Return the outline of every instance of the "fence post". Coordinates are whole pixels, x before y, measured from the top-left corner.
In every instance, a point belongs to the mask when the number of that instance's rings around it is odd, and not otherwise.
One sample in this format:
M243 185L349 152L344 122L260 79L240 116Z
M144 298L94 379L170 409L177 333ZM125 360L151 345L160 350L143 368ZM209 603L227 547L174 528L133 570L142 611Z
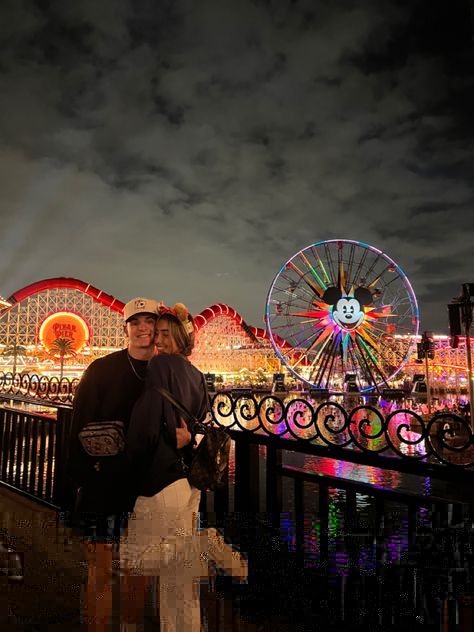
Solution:
M258 444L251 443L247 433L239 432L238 436L235 441L235 511L240 511L256 513L259 511L259 496L260 492Z
M329 568L328 566L329 562L329 493L328 486L325 481L321 481L319 485L319 506L318 506L320 530L320 564L326 574Z
M213 501L212 512L217 523L222 520L227 513L230 513L231 509L229 505L229 474L227 470L224 479L222 488L215 490L213 496L214 496ZM208 507L206 507L207 513L208 515L210 513Z
M53 503L62 508L71 506L73 501L66 474L66 469L72 420L72 409L64 407L57 407L56 429L55 460L53 491Z
M281 451L275 444L270 442L266 448L266 511L268 515L272 517L272 520L276 520L279 525L280 516L282 511L282 479L280 470L282 463Z

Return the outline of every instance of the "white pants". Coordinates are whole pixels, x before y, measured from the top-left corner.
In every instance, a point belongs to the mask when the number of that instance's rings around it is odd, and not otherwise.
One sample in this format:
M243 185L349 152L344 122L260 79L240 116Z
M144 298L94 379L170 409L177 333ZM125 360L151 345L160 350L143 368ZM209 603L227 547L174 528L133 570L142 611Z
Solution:
M159 577L160 620L162 632L200 632L200 620L199 581L195 574L196 554L196 530L200 495L200 491L190 486L187 479L180 479L152 497L138 497L133 514L129 521L127 535L122 539L120 550L121 564L127 572L155 576Z

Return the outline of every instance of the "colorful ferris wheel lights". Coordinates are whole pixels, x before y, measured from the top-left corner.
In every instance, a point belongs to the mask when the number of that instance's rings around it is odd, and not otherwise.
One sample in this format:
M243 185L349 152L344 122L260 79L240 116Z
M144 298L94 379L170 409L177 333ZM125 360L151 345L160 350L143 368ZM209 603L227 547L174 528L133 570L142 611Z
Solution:
M382 251L361 242L339 239L314 243L301 250L283 265L273 281L267 298L266 321L269 336L277 354L290 371L314 388L340 389L340 375L355 373L360 391L385 388L406 362L414 347L418 328L418 307L411 285L399 266ZM396 334L405 336L406 348L394 347L390 342ZM282 347L281 341L288 343Z

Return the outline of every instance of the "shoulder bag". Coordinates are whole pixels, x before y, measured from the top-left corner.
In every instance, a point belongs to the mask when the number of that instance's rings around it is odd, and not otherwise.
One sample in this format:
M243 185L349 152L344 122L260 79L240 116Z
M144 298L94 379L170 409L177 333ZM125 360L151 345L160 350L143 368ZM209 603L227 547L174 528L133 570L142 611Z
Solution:
M86 424L78 434L79 439L83 448L89 456L98 457L115 456L124 451L125 445L125 429L124 422L120 421L110 421L106 422L91 422Z
M228 471L231 440L225 429L201 422L184 407L169 391L160 387L159 391L162 396L170 402L189 424L189 428L192 434L202 434L203 436L198 446L194 449L191 464L186 467L183 462L189 483L193 486L203 491L214 491L225 484L225 476Z

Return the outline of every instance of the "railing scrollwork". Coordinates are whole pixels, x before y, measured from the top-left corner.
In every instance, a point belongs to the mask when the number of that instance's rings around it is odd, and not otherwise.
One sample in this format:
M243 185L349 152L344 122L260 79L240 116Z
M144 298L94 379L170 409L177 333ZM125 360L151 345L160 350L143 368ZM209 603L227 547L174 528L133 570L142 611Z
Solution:
M0 372L0 392L3 394L37 399L46 403L59 404L71 404L74 396L75 391L79 382L78 378L71 380L65 377L61 379L55 376L40 376L36 374L24 374L8 372Z
M334 401L323 401L291 395L283 396L250 392L243 394L230 391L220 391L211 396L213 421L225 428L308 442L327 447L333 450L354 450L375 454L385 453L405 459L433 462L469 468L474 467L474 434L467 419L453 412L439 412L429 417L409 409L396 409L384 415L382 410L369 405L359 405L347 411L341 403ZM32 399L55 405L71 405L79 380L73 379L0 372L0 393L19 398Z
M397 409L384 416L380 409L367 405L357 406L348 412L339 402L327 401L319 403L313 400L287 397L283 399L274 395L268 395L259 399L255 394L241 395L234 398L230 392L219 392L212 397L212 408L214 421L224 427L314 443L334 449L351 449L379 454L386 453L405 459L432 461L469 468L474 466L474 435L466 418L452 412L439 412L429 418L409 409Z

